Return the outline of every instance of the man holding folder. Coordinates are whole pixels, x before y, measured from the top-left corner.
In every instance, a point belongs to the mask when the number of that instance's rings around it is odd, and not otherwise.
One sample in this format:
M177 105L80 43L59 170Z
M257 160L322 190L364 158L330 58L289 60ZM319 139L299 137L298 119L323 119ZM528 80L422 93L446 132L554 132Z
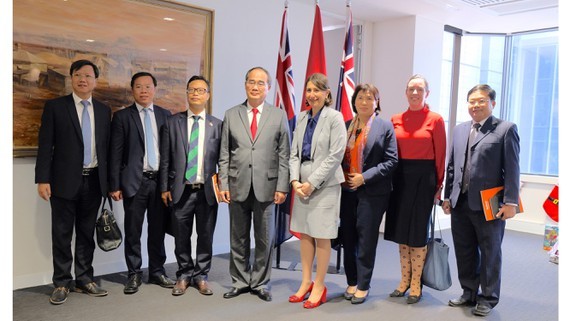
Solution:
M520 179L519 160L519 139L516 124L493 117L492 112L495 105L496 92L488 85L483 84L473 87L468 93L468 111L473 119L455 127L453 132L451 150L448 161L443 208L445 214L451 214L451 225L458 270L458 276L463 292L462 297L448 301L452 307L467 306L474 306L472 313L478 316L486 316L499 303L501 276L501 264L502 260L501 245L507 219L514 217L519 199L519 183ZM484 216L480 191L504 185L503 205L497 214L495 220L487 221Z

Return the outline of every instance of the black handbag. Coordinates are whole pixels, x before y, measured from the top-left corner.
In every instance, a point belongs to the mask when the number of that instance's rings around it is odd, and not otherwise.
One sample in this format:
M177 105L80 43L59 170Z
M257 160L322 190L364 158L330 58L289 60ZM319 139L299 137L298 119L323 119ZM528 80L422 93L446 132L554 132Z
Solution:
M436 216L436 209L434 204L433 216L431 216L430 229L431 233L428 240L427 247L427 253L422 275L422 283L430 288L441 291L445 290L451 287L452 283L450 272L448 257L449 255L449 247L444 242L442 237L441 230L438 226L440 238L435 238L434 232L434 228Z
M106 209L105 206L107 199L105 196L102 208L101 214L98 218L96 224L97 245L104 251L110 251L115 249L119 247L122 242L122 234L117 223L112 211L112 203L109 199L109 205L110 209Z

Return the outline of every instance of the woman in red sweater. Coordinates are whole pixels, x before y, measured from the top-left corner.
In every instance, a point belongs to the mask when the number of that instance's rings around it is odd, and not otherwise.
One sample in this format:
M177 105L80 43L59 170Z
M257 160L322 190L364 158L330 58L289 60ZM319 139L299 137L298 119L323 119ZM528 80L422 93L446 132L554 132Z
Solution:
M429 86L427 80L419 75L414 75L409 80L405 91L409 106L405 112L393 116L391 120L394 126L397 142L399 159L397 168L393 178L393 190L386 216L386 222L384 238L399 244L401 271L401 280L399 286L391 293L389 297L403 297L409 288L408 304L416 303L422 298L421 277L426 254L427 234L430 215L434 200L440 198L444 175L446 151L446 139L445 126L442 116L430 110L426 100L429 94Z

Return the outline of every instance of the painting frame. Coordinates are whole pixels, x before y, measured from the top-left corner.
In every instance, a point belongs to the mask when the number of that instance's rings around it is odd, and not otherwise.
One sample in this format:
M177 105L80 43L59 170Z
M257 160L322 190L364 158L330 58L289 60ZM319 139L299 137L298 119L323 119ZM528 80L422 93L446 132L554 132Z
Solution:
M37 153L37 136L41 122L41 115L46 100L71 93L69 66L73 60L88 59L96 63L102 71L92 97L108 105L114 111L127 107L133 103L130 87L130 78L135 72L148 71L154 74L158 81L155 103L175 113L186 109L186 83L190 76L199 74L212 81L214 10L193 5L169 0L113 0L97 1L96 5L113 2L115 15L111 17L92 17L93 1L81 0L61 3L68 4L86 5L84 15L75 13L76 21L67 17L53 17L59 21L67 21L74 33L57 32L51 19L34 19L31 9L25 7L26 1L33 2L34 10L43 11L44 18L51 11L53 16L72 9L54 8L54 3L47 0L22 0L14 3L13 74L13 157L35 157ZM122 22L116 34L110 35L105 25ZM85 17L93 18L101 28L94 28L85 21ZM153 42L145 42L143 38L152 34L156 29ZM212 103L210 98L206 111L211 114ZM28 19L34 23L20 23L19 18ZM89 38L80 32L84 29L89 32ZM49 46L42 43L43 39L49 39ZM43 55L33 54L41 51ZM148 30L139 30L148 26Z

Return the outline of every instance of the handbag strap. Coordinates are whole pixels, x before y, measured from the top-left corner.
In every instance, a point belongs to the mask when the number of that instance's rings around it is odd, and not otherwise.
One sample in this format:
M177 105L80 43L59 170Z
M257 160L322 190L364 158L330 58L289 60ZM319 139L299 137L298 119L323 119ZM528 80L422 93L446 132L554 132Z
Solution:
M437 218L436 204L433 207L433 212L431 216L430 223L430 234L429 239L430 241L434 239L435 237L435 222ZM438 223L438 229L440 236L441 240L442 239L442 235L441 228L439 225L439 220Z
M105 207L106 202L108 199L109 203L109 207L111 211L113 211L113 207L112 202L109 196L105 197L103 197L103 204L101 208L104 209Z

